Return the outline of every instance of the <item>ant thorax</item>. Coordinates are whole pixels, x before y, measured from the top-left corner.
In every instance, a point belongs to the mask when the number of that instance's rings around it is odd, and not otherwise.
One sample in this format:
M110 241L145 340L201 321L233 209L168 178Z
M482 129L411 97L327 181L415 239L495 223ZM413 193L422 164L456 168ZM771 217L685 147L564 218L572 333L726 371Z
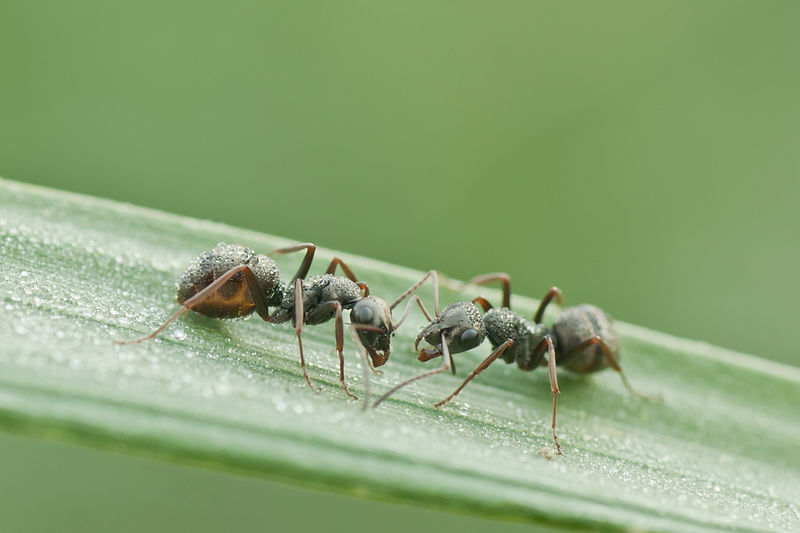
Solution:
M489 340L496 349L508 339L514 340L514 345L506 349L500 357L508 364L516 362L520 368L527 369L538 366L543 355L539 356L539 360L533 362L534 350L549 332L545 326L536 324L528 320L522 315L504 307L505 308L492 308L484 314L483 319Z
M335 314L333 310L323 313L313 313L320 304L332 301L337 301L341 303L343 308L349 308L361 298L361 288L354 282L344 277L326 274L312 276L302 282L303 305L306 316L306 324L311 325L324 323L333 318ZM283 288L283 298L280 304L280 308L274 316L273 322L283 322L294 319L295 305L295 296L294 281Z

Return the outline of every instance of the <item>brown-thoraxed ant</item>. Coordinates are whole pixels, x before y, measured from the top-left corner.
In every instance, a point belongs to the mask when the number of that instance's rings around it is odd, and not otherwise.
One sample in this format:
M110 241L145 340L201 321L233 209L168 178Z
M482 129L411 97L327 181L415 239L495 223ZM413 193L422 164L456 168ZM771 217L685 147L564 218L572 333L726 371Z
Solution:
M340 258L333 258L325 273L306 279L317 247L311 243L300 243L259 255L244 246L220 243L214 249L202 253L188 264L178 283L177 300L182 307L150 335L134 340L117 343L131 344L154 338L176 319L190 310L213 318L235 318L247 316L255 312L265 321L276 324L292 321L298 341L301 367L306 384L313 388L306 369L301 334L304 324L311 325L321 324L335 318L336 352L339 358L340 382L344 392L355 399L344 381L343 324L342 310L346 309L351 311L351 322L374 367L384 365L390 356L390 337L405 319L414 300L424 309L421 300L415 295L406 307L404 315L396 325L392 324L391 310L406 298L433 274L434 283L437 277L431 271L405 292L390 306L383 300L370 294L366 284L358 280L349 267ZM299 269L288 283L282 284L277 264L269 255L278 255L302 250L307 251ZM332 275L339 266L346 276ZM269 307L278 308L270 315Z

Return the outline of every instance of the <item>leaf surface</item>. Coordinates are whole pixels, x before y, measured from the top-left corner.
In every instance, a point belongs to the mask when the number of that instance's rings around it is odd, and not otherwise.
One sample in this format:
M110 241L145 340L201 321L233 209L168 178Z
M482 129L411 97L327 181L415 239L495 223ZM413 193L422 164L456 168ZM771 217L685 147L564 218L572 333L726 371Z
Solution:
M456 357L459 375L442 374L407 387L377 409L364 412L339 389L332 324L307 327L302 334L312 380L322 391L314 394L302 380L292 326L270 325L258 319L223 321L192 315L170 326L157 340L129 346L112 344L151 332L175 310L175 282L190 259L221 241L241 243L264 253L290 241L227 226L0 180L0 306L0 425L9 430L202 465L373 498L395 500L574 529L681 531L741 530L746 531L790 530L800 528L800 416L800 370L620 323L623 348L622 365L635 387L665 396L663 404L631 398L612 370L585 377L561 371L558 428L565 455L549 460L551 399L546 371L524 372L497 362L439 411L431 405L451 392L489 351L488 345ZM414 311L393 340L392 359L372 381L373 396L435 364L416 362L412 341L426 321ZM423 273L347 254L340 254L374 293L392 301ZM356 395L365 392L359 355L346 337L347 380ZM442 287L443 304L471 298L479 292L498 302L496 290L464 286L460 291ZM537 301L514 295L512 306L530 317ZM321 273L334 253L320 249L311 273ZM282 273L294 272L300 255L278 258ZM426 285L420 293L431 308L431 290Z

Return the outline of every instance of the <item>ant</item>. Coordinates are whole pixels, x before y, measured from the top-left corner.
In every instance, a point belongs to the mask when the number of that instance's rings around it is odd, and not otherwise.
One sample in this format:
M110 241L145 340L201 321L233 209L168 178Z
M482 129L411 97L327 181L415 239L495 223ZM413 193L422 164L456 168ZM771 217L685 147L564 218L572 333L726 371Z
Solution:
M563 295L558 287L551 287L541 302L531 322L510 309L510 277L504 273L491 273L474 278L467 283L480 285L500 280L503 291L503 306L497 310L484 298L479 296L468 302L460 302L450 305L439 317L420 332L415 341L415 350L423 339L434 347L420 350L418 358L424 362L440 355L444 356L444 365L440 368L414 377L396 386L376 401L374 408L397 390L416 380L445 371L452 366L452 354L467 351L480 345L487 335L494 349L489 356L480 363L451 395L435 404L437 408L449 402L474 378L500 357L508 364L515 362L521 370L530 371L539 366L548 366L550 387L553 397L552 432L558 455L563 454L556 432L556 407L559 390L556 371L556 366L564 366L568 369L581 374L599 371L609 366L618 372L626 388L634 395L645 398L654 399L633 389L618 363L620 344L610 316L597 307L587 304L566 308L558 316L552 329L540 323L545 310L552 300L563 306ZM484 315L480 313L476 303L483 309Z
M339 375L341 386L348 396L357 399L349 390L344 379L343 328L342 310L348 308L360 341L372 359L371 369L385 364L389 357L390 337L406 318L412 303L417 302L424 309L422 302L416 294L409 302L402 318L396 325L392 325L391 310L423 283L432 273L428 273L389 307L384 300L370 295L367 284L358 280L350 268L338 257L333 258L325 274L313 276L306 280L316 249L313 243L300 243L257 256L253 250L240 245L219 243L214 249L203 252L188 264L178 283L177 300L182 307L150 335L134 340L117 343L122 344L137 343L154 338L176 319L190 310L214 318L240 318L256 312L264 321L275 324L292 321L298 341L301 367L306 384L313 389L306 367L301 336L303 326L320 324L335 318L336 352L339 358ZM281 284L278 267L270 255L279 255L306 250L301 266L287 284ZM339 266L346 276L332 275ZM277 307L271 315L268 307Z

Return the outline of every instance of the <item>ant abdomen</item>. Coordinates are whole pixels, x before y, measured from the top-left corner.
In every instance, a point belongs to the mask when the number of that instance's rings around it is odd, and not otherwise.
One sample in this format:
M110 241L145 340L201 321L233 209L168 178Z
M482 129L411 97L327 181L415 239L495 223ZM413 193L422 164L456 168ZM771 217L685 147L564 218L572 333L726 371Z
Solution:
M594 372L609 367L609 362L599 343L588 347L583 350L574 351L574 349L593 337L599 336L610 352L619 359L620 344L618 336L613 326L611 317L598 307L588 304L583 304L564 309L557 318L553 328L560 345L560 352L565 357L557 362L571 370L581 373Z
M277 305L282 296L279 270L273 259L265 255L256 255L253 250L240 245L219 243L214 249L203 252L188 264L177 285L177 302L182 304L210 285L217 279L235 267L246 265L252 270L262 291L267 297L268 305ZM212 295L192 307L193 311L214 318L235 318L252 314L256 308L243 272L237 272Z

